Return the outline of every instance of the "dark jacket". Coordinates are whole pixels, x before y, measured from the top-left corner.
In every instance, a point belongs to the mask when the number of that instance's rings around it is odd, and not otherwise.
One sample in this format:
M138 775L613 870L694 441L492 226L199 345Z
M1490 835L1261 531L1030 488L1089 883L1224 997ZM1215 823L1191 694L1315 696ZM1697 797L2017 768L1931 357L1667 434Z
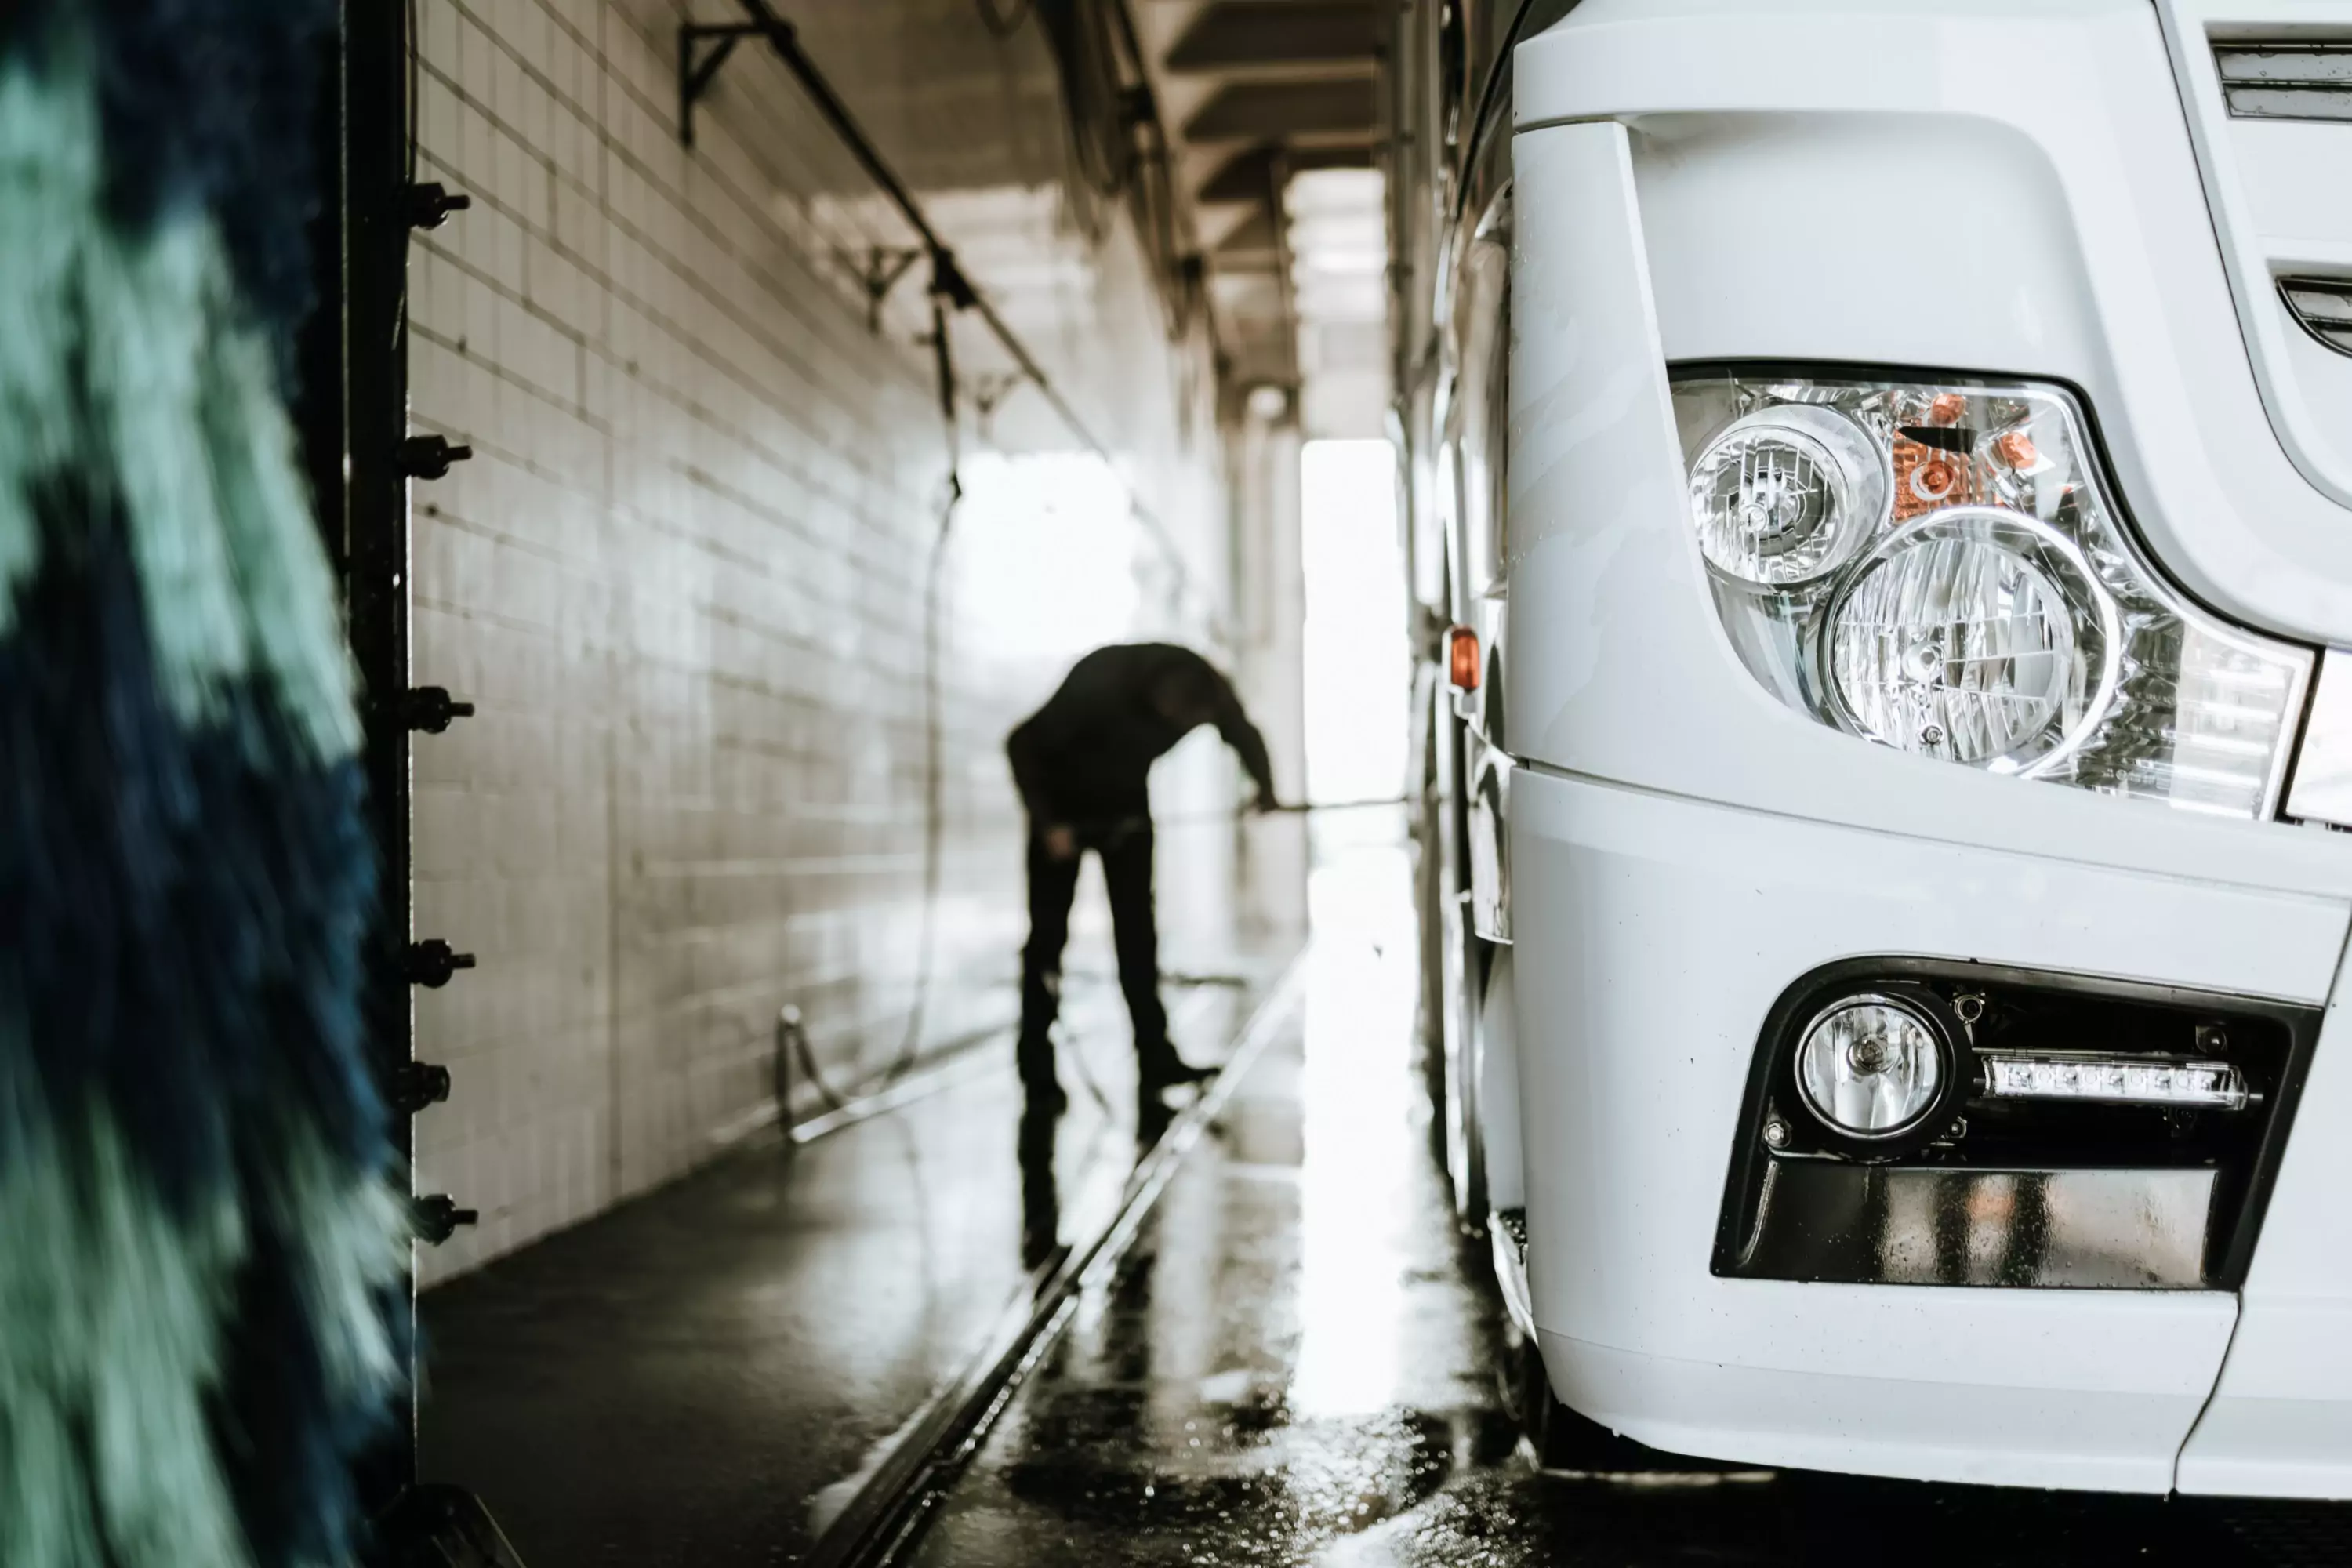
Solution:
M1081 658L1048 702L1013 731L1006 745L1016 784L1034 821L1086 827L1147 814L1150 767L1201 721L1212 722L1246 766L1263 798L1271 803L1276 795L1265 744L1225 678L1197 654L1179 646L1151 643L1105 647ZM1202 715L1187 723L1162 714L1154 695L1171 683L1190 685L1197 694Z

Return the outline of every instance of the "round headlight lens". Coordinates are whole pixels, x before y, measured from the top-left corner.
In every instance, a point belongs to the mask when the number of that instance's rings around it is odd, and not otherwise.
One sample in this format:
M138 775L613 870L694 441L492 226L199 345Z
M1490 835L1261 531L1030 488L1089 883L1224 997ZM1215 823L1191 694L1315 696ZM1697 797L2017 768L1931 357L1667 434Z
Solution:
M1920 1009L1889 996L1867 994L1842 1001L1815 1017L1800 1043L1796 1063L1797 1084L1809 1110L1835 1131L1853 1138L1884 1140L1916 1127L1935 1104L1945 1077L1944 1050L1936 1027Z
M2120 629L2116 607L2071 542L2037 521L1997 509L1966 506L1936 512L1891 534L1838 586L1823 622L1825 682L1846 727L1881 743L1947 760L2025 773L2044 771L2077 748L2109 703L2117 672Z
M1731 424L1701 452L1690 469L1689 500L1703 554L1717 573L1752 585L1780 588L1812 582L1843 564L1885 517L1889 490L1886 466L1865 432L1848 416L1825 407L1783 404L1746 416Z

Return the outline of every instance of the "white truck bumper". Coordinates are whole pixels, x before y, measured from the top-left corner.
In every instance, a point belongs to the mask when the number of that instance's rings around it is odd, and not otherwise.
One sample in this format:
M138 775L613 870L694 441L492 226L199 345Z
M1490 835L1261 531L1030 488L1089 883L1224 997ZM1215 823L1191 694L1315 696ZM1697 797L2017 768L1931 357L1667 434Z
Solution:
M1742 1095L1762 1019L1790 980L1832 959L1874 954L1948 955L2269 997L2316 1001L2332 985L2347 932L2345 901L1838 826L1523 768L1510 802L1517 999L1532 1301L1554 1388L1569 1405L1668 1451L1853 1472L1989 1483L2163 1491L2229 1356L2231 1372L2177 1478L2182 1489L2338 1496L2352 1492L2352 1293L2273 1301L2261 1286L2267 1264L2316 1248L2343 1259L2341 1129L2352 1125L2352 1040L2323 1037L2249 1283L2245 1347L2231 1355L2240 1301L2233 1292L1830 1285L1719 1278L1709 1268Z

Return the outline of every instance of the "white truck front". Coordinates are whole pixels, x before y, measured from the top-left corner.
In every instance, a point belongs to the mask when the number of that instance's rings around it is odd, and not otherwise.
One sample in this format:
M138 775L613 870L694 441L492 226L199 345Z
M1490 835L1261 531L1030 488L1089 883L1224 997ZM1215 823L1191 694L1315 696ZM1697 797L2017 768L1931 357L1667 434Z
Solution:
M2021 1485L2352 1497L2352 1026L2341 1010L2352 867L2352 0L1988 0L1896 6L1861 0L1587 0L1516 56L1506 710L1510 921L1529 1298L1552 1387L1573 1408L1669 1451L1841 1470Z

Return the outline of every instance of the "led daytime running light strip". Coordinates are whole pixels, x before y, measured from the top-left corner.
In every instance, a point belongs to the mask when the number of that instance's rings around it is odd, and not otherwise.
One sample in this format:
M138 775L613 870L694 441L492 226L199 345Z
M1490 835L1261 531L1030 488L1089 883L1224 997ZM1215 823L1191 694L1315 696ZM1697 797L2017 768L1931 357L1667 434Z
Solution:
M2246 1109L2252 1099L2244 1075L2231 1064L2204 1060L2155 1060L2082 1053L1987 1053L1981 1055L1987 1099L2066 1100L2237 1110Z

